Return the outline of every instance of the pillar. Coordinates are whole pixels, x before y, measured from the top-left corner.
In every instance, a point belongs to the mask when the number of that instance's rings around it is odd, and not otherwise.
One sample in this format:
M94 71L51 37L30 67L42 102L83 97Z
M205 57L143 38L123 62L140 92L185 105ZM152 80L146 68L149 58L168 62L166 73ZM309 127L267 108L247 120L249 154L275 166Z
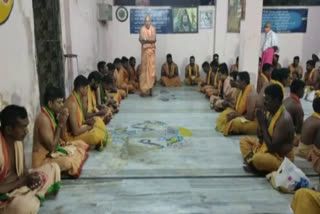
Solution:
M257 84L258 73L259 65L259 58L261 54L261 36L263 5L263 0L246 0L245 9L245 18L241 20L240 37L240 44L239 67L239 71L248 71L250 75L251 83L256 86Z

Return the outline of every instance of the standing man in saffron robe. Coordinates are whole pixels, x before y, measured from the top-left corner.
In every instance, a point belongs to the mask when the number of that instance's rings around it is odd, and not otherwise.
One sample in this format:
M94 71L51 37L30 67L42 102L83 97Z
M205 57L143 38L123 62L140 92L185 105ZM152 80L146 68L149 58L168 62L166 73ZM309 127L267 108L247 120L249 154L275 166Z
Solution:
M269 21L269 23L266 23L264 27L266 33L265 37L265 41L262 48L262 62L260 67L262 70L263 65L266 63L273 64L274 53L278 50L278 40L276 35L272 29L272 25Z
M152 95L152 89L154 85L155 81L156 69L155 65L156 45L155 46L156 40L156 29L151 24L151 18L149 15L145 17L144 26L141 28L140 33L139 40L142 46L141 53L141 65L140 82L141 96L145 96L149 94L151 97Z

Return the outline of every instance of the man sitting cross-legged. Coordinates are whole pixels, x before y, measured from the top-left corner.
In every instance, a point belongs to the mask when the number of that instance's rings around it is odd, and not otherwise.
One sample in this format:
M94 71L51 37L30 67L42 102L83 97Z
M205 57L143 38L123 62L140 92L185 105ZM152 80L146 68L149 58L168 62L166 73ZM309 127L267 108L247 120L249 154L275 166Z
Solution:
M79 178L82 168L82 167L87 158L87 151L91 148L85 142L80 140L68 142L64 140L63 131L66 127L66 123L69 115L68 109L64 108L64 98L62 90L50 86L46 88L45 96L45 106L42 107L41 112L35 121L34 132L34 139L32 161L32 166L35 168L47 163L57 163L60 167L61 171L66 173L72 177Z
M302 79L303 72L303 68L299 65L300 60L299 56L295 56L293 60L293 62L289 67L290 72L290 76L291 82L296 79Z
M65 104L68 109L70 114L67 125L66 138L67 141L79 140L83 140L88 144L94 146L101 151L108 141L106 125L104 123L101 118L91 118L86 120L85 117L82 101L85 96L87 96L88 90L89 81L84 76L80 75L74 80L74 90L70 96L66 99Z
M215 109L215 111L220 112L224 110L229 107L234 109L236 104L237 98L239 94L239 90L236 86L236 81L238 72L234 72L229 75L231 76L228 76L227 70L223 70L220 72L221 76L220 81L223 86L218 97L213 95L210 98L210 105L212 109Z
M211 67L208 62L204 62L202 65L203 72L207 75L206 76L205 81L198 85L198 90L203 93L207 93L205 92L209 89L214 89L214 81L217 71L218 67L217 62L215 67Z
M181 83L179 75L179 70L177 65L173 62L172 55L170 54L168 54L166 58L168 58L167 59L166 63L163 64L161 70L161 84L166 87L180 87L181 85Z
M136 70L136 61L135 57L130 57L129 62L128 73L129 71L129 83L134 86L138 91L139 89L139 76Z
M296 150L296 155L307 159L312 162L315 170L319 173L320 173L320 98L316 98L313 102L313 106L314 112L311 116L307 118L303 125L301 137L301 140L297 149Z
M294 125L290 114L286 110L282 103L283 97L282 88L278 85L274 84L267 87L265 90L264 108L266 112L261 109L257 109L256 113L259 124L258 138L252 137L243 137L240 141L240 149L246 165L246 169L255 170L262 172L272 172L277 170L286 156L292 161L294 160L293 144L294 134Z
M290 88L290 92L291 92L289 97L285 99L284 104L284 105L286 109L290 114L293 120L295 128L295 136L294 145L298 145L300 140L300 136L301 134L304 117L304 112L301 103L300 99L303 98L305 89L305 83L301 80L294 80L291 85Z
M8 105L0 114L1 129L0 127L0 172L0 214L22 214L39 213L40 202L44 200L47 195L51 193L57 193L60 187L60 167L55 163L48 163L36 169L27 169L25 164L24 147L23 142L28 132L28 126L29 122L26 109L22 107L14 105Z
M185 81L184 81L186 85L199 85L197 84L202 83L202 79L200 77L200 73L198 64L195 63L195 57L193 56L191 56L189 65L186 66L185 71Z
M88 92L87 96L83 97L82 101L85 118L91 118L96 116L101 118L104 122L106 124L110 122L110 121L113 117L112 109L107 106L108 105L101 104L99 105L97 101L97 97L101 97L100 92L101 94L99 86L102 78L102 77L99 72L95 71L94 71L89 74L88 79L89 81Z
M217 130L224 133L225 137L232 134L256 134L257 132L258 123L255 118L255 114L257 98L257 94L254 89L250 82L250 77L248 72L239 72L237 76L237 86L241 91L237 99L237 103L235 109L229 108L222 112L217 119Z

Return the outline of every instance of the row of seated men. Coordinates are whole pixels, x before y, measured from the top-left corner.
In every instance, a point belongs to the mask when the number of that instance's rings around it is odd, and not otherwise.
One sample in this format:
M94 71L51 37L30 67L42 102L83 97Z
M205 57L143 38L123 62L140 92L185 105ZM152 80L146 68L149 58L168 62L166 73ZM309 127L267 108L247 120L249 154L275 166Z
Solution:
M215 53L213 60L210 64L210 67L206 66L209 64L205 63L202 66L203 71L210 76L206 83L201 77L199 65L195 63L195 57L191 56L189 60L189 64L185 68L185 78L184 83L187 85L196 85L201 84L210 85L218 83L217 72L216 72L219 67L219 55ZM303 68L299 64L301 59L297 56L295 56L292 63L288 68L290 72L290 83L295 79L302 79L306 82L308 86L316 84L315 71L315 60L308 60L306 67L306 71L303 78ZM179 76L179 69L177 65L173 60L172 54L168 54L166 62L162 65L161 70L161 78L160 82L163 86L168 87L177 87L181 86L181 80ZM282 67L279 62L279 55L275 54L272 67L275 69L281 69ZM238 71L239 63L239 57L237 57L235 65L234 63L230 69L230 73ZM261 64L261 58L259 62Z
M47 86L44 96L44 103L34 125L33 138L32 169L27 169L25 162L23 142L28 133L28 114L25 108L17 105L8 105L1 111L0 118L1 125L0 130L0 213L23 213L38 213L40 205L48 195L57 193L60 187L61 174L74 178L79 178L83 165L87 159L89 150L94 149L101 151L106 145L111 143L111 137L106 126L118 111L122 99L139 88L138 77L135 73L135 59L131 58L130 68L127 59L123 56L122 60L116 59L114 64L102 62L98 63L98 71L92 71L86 79L82 74L74 79L74 89L68 98L64 99L63 89ZM127 78L130 73L131 77Z
M249 171L257 173L266 173L278 170L285 156L294 162L295 156L299 156L311 162L315 170L320 174L320 89L319 85L320 79L320 70L315 68L315 63L312 59L307 62L306 82L301 79L288 69L274 69L273 65L269 64L263 65L262 71L259 75L257 89L256 91L250 81L250 77L248 72L232 72L229 74L227 65L224 63L211 63L211 67L208 62L203 63L202 68L207 75L205 81L199 85L199 90L204 93L210 100L211 108L218 112L221 112L216 122L216 130L222 133L226 136L235 135L248 135L240 139L240 149L244 162L244 168ZM307 213L320 213L320 194L310 190L303 189L297 192L292 203L292 207L296 214ZM312 103L314 112L304 121L304 111L300 100L304 95L306 86L315 90L315 98ZM285 87L290 86L290 95L286 96Z

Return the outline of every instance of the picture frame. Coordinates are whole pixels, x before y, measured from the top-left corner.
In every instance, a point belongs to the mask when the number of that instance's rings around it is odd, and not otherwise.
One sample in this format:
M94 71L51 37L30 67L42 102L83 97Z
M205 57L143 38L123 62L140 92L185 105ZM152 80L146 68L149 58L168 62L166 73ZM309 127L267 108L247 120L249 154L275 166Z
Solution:
M172 9L172 19L173 33L198 33L198 16L199 10L198 12L198 7L175 7L173 8Z

